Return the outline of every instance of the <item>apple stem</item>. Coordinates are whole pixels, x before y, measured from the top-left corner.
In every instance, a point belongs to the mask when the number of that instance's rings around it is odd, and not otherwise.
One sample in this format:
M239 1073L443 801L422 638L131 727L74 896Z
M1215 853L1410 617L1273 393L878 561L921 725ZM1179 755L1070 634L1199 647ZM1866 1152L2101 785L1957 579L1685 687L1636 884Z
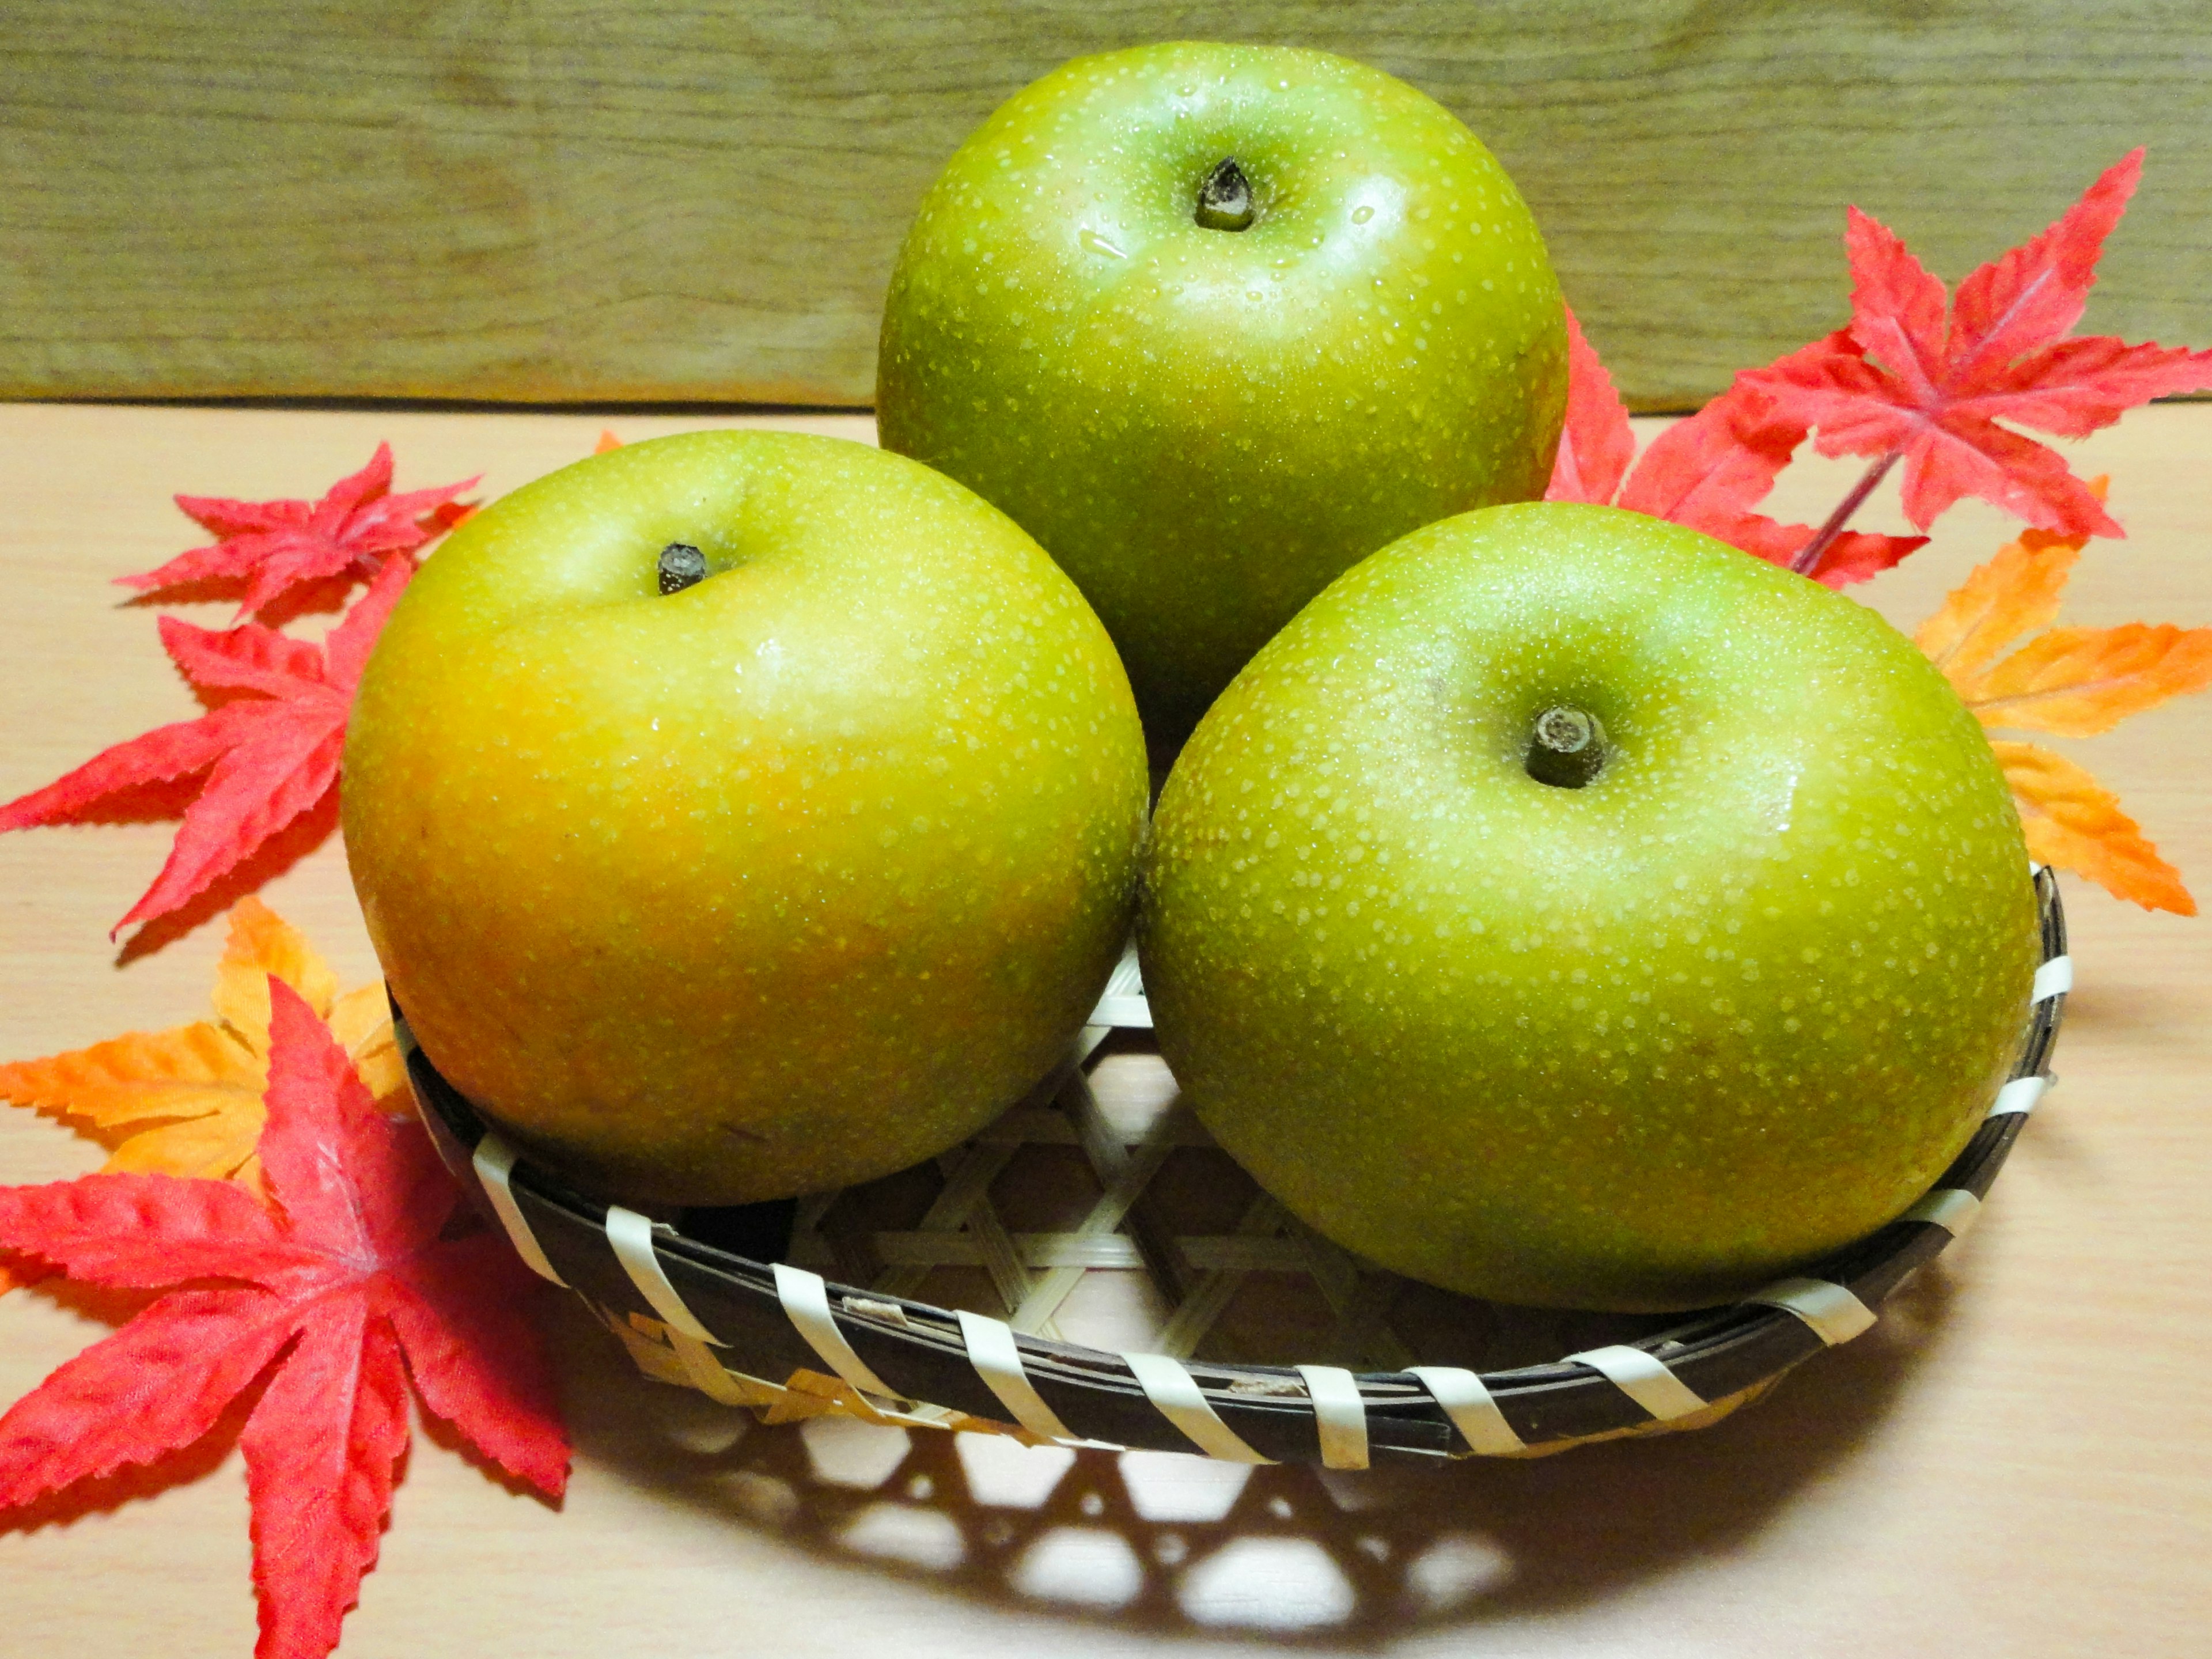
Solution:
M1249 181L1235 158L1225 158L1215 167L1200 187L1195 215L1196 222L1205 228L1240 232L1253 224L1255 213Z
M1583 710L1559 705L1540 714L1533 727L1532 742L1524 763L1527 772L1535 781L1555 787L1579 789L1592 781L1605 765L1608 752L1602 727L1595 717Z
M1816 533L1793 557L1790 568L1795 574L1816 578L1820 565L1831 546L1840 538L1851 518L1902 455L1902 450L1893 450L1874 462Z
M699 547L672 541L661 550L658 562L659 592L664 596L679 592L696 585L704 579L707 573L706 560Z

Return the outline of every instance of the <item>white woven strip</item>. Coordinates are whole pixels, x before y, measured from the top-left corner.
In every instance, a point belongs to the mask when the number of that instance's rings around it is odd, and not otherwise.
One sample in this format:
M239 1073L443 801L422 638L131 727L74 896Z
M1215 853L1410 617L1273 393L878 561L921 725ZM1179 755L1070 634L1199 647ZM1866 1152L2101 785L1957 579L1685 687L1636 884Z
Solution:
M918 1230L954 1231L966 1225L971 1213L987 1200L990 1183L1018 1150L1019 1142L1002 1144L973 1144L966 1152L956 1151L942 1155L936 1162L945 1175L945 1184L916 1224ZM910 1295L919 1289L927 1275L927 1268L892 1267L872 1280L869 1288L895 1295Z
M2070 992L2073 987L2073 974L2069 955L2062 955L2045 961L2035 970L2031 1002L2039 1003L2054 996Z
M1025 1267L1049 1270L1058 1268L1141 1270L1147 1265L1135 1241L1121 1234L1018 1233L1009 1235L1016 1261ZM877 1255L888 1267L982 1267L987 1260L983 1242L969 1233L884 1231L868 1236ZM1018 1317L1017 1328L1030 1328Z
M1128 944L1110 973L1101 998L1085 1024L1091 1028L1152 1028L1152 1020L1141 981L1141 969L1135 945Z
M1023 1304L1033 1289L1036 1281L1020 1261L1012 1238L987 1191L979 1199L967 1219L967 1235L980 1246L983 1265L991 1279L1002 1305L1011 1310Z
M1066 1082L1055 1097L1058 1109L1054 1114L1070 1133L1072 1143L1079 1148L1103 1184L1109 1186L1127 1171L1133 1146L1161 1139L1166 1114L1139 1128L1134 1135L1124 1137L1104 1115L1088 1074L1079 1068L1070 1072Z
M1934 1190L1913 1206L1899 1218L1931 1224L1942 1227L1954 1238L1962 1237L1978 1216L1982 1202L1974 1194L1961 1188Z
M825 1280L810 1271L779 1262L772 1265L779 1301L795 1329L834 1373L862 1392L896 1399L900 1398L859 1357L836 1323L830 1313Z
M511 1187L511 1174L517 1155L514 1148L495 1133L487 1131L479 1140L473 1155L472 1165L479 1181L520 1257L535 1272L555 1285L568 1288L551 1265L521 1211Z
M1299 1239L1226 1234L1177 1236L1175 1243L1194 1267L1204 1272L1307 1272L1309 1260Z
M1115 1233L1146 1187L1163 1166L1171 1149L1166 1145L1142 1146L1133 1158L1122 1153L1117 1142L1111 1148L1121 1168L1109 1180L1103 1170L1098 1171L1107 1188L1079 1224L1074 1235L1064 1236L1066 1243L1078 1252L1086 1246L1118 1245L1136 1259L1131 1265L1142 1268L1145 1265L1134 1238ZM1012 1313L1008 1322L1018 1331L1037 1333L1082 1281L1085 1262L1065 1261L1055 1262Z
M1332 1310L1340 1320L1354 1305L1360 1293L1359 1267L1346 1253L1293 1216L1290 1226L1291 1235L1300 1249L1301 1264Z
M747 1396L704 1342L672 1327L669 1332L671 1346L679 1361L685 1376L694 1389L726 1405L743 1405L748 1403Z
M1745 1298L1747 1302L1782 1309L1798 1317L1827 1346L1836 1346L1862 1334L1876 1322L1876 1315L1847 1287L1829 1281L1798 1277L1779 1280Z
M1300 1364L1294 1368L1305 1382L1315 1417L1324 1467L1340 1469L1363 1469L1369 1467L1370 1460L1365 1407L1352 1372L1342 1368Z
M957 1312L969 1361L988 1387L1006 1408L1015 1422L1033 1433L1054 1440L1077 1439L1037 1393L1027 1376L1012 1329L1002 1322L963 1310Z
M1505 1455L1525 1449L1526 1443L1509 1423L1478 1373L1453 1367L1414 1366L1408 1370L1432 1395L1475 1453L1488 1455Z
M1273 1462L1258 1454L1223 1421L1182 1362L1166 1355L1128 1352L1121 1354L1152 1404L1173 1425L1207 1455L1217 1460L1248 1464L1262 1464Z
M609 1205L605 1231L615 1254L634 1285L664 1322L672 1328L701 1341L726 1346L696 1319L667 1277L653 1243L653 1223L644 1215L619 1206Z
M2050 1077L2038 1074L2013 1079L2003 1085L1986 1115L1991 1118L2014 1114L2025 1115L2032 1111L2051 1084Z
M1704 1408L1707 1402L1678 1378L1664 1364L1645 1352L1626 1345L1612 1345L1569 1355L1567 1360L1589 1365L1600 1371L1659 1421L1673 1420Z
M1157 1351L1181 1358L1191 1354L1218 1319L1244 1282L1244 1275L1237 1272L1208 1271L1201 1273L1154 1340ZM1270 1236L1289 1224L1289 1214L1273 1197L1257 1190L1233 1228L1236 1236Z
M971 1144L1019 1146L1037 1144L1071 1146L1083 1144L1085 1133L1071 1120L1069 1111L1058 1107L1017 1107L1009 1109L971 1137ZM1218 1144L1202 1129L1187 1107L1177 1106L1140 1127L1117 1127L1109 1122L1103 1126L1105 1136L1120 1145L1164 1144L1179 1147L1212 1148Z

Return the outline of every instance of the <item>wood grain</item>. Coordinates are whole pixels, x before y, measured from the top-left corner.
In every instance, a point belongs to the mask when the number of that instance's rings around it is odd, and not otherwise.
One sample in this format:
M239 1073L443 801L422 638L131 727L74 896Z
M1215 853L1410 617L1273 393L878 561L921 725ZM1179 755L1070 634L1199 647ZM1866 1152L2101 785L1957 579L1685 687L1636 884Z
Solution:
M2212 13L2188 0L1613 0L1188 6L1166 0L873 5L857 0L700 0L670 7L592 0L432 0L401 6L9 0L0 13L0 396L424 398L563 403L637 400L868 404L881 296L906 220L951 149L999 101L1071 55L1189 34L1323 46L1376 63L1445 101L1497 149L1538 210L1571 300L1637 408L1688 408L1750 367L1837 325L1847 295L1838 234L1848 201L1883 216L1949 279L2044 226L2106 165L2140 142L2152 149L2144 192L2112 245L2088 326L2179 345L2212 340Z
M1893 1659L2002 1654L2009 1659L2166 1659L2199 1650L2212 1602L2212 1278L2203 1271L2212 1158L2212 923L2142 914L2074 882L2068 894L2080 980L2055 1062L2063 1082L2039 1109L1977 1230L1850 1346L1808 1363L1767 1401L1708 1431L1517 1465L1464 1464L1418 1478L1230 1469L1184 1458L1068 1454L850 1426L768 1429L638 1376L579 1313L559 1316L564 1395L580 1449L575 1486L558 1513L496 1486L433 1435L419 1440L342 1655L356 1659L526 1653L549 1659L624 1659L742 1648L793 1659L971 1659L975 1653L1246 1656L1287 1643L1312 1656ZM0 406L0 799L40 785L106 744L193 708L155 645L152 615L106 584L190 544L170 493L310 493L392 441L403 489L484 469L493 494L588 453L603 422L564 415L351 414ZM0 1528L0 1651L235 1659L253 1644L243 1480L235 1449L219 1435L169 1490L135 1479ZM105 933L158 868L171 826L150 823L0 836L0 1057L25 1058L199 1014L222 930L210 914L149 953L118 952ZM2212 622L2211 407L2141 410L2075 458L2103 471L2131 538L2084 554L2064 620ZM2175 702L2071 750L2112 784L2203 894L2212 890L2212 697ZM121 1316L118 1305L51 1285L0 1297L0 1406L16 1399ZM349 986L374 973L335 842L278 873L264 894L327 951ZM1972 506L1945 520L1936 544L1862 592L1908 626L2009 532ZM32 1113L0 1108L0 1182L57 1179L94 1167L99 1149ZM1817 520L1852 477L1794 468L1778 511ZM637 440L688 422L623 416L617 434ZM807 423L866 437L865 420Z

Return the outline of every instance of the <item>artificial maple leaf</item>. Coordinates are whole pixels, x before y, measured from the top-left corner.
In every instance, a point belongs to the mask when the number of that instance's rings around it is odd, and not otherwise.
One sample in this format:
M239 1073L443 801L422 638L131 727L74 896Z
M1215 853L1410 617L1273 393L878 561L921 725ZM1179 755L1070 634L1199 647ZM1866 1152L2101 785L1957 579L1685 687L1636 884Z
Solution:
M1993 738L1991 744L2020 811L2029 854L2038 861L2083 874L2116 896L2151 909L2194 916L2197 908L2176 869L2162 859L2133 820L2119 809L2117 795L2102 788L2085 769L2038 744Z
M2062 217L2039 236L1971 274L1951 297L1890 230L1853 207L1845 235L1854 282L1851 324L1827 341L1739 378L1772 392L1779 417L1814 431L1820 453L1876 458L1863 494L1893 464L1902 461L1904 511L1921 530L1964 495L1983 497L2033 526L2072 535L2120 536L2124 532L2056 452L1997 423L2001 419L2069 438L2087 435L2153 398L2212 387L2212 353L2128 344L2108 337L2068 337L2083 312L2104 240L2121 217L2141 172L2140 148L2106 171Z
M175 910L240 863L291 822L316 806L337 783L347 714L368 653L413 570L406 559L392 558L379 570L368 590L319 647L250 622L222 633L204 629L166 616L159 623L163 647L191 680L212 692L239 693L195 719L163 726L109 749L53 783L0 807L0 831L65 822L110 795L141 785L208 772L206 784L184 815L168 860L151 886L112 931Z
M1595 349L1589 344L1571 307L1564 308L1568 337L1569 390L1563 427L1553 471L1544 500L1605 505L1613 501L1634 455L1634 437L1626 409Z
M1915 632L1914 641L1956 686L1974 681L2014 639L2032 629L2047 627L2057 617L2063 588L2087 538L2031 529L1974 571Z
M537 1282L496 1232L442 1236L460 1195L418 1122L380 1115L344 1051L297 992L271 975L269 1114L259 1150L276 1213L239 1184L124 1173L0 1191L0 1246L33 1255L84 1282L143 1290L185 1284L64 1366L0 1417L0 1510L18 1506L128 1464L150 1463L199 1441L232 1401L276 1366L240 1436L252 1513L253 1573L260 1600L259 1659L304 1659L329 1653L376 1553L398 1462L409 1444L405 1386L501 1468L552 1497L564 1490L569 1453L528 1306Z
M623 446L622 441L611 428L603 430L596 442L592 452L594 455L603 454Z
M145 591L209 580L245 580L240 617L262 611L295 586L349 573L370 578L390 559L412 562L418 549L470 515L453 498L478 483L477 478L395 495L389 493L394 464L389 444L380 444L366 468L338 482L319 501L283 500L258 502L178 495L178 507L219 538L216 544L188 550L154 570L117 578L118 584Z
M2130 623L2108 629L2053 628L1960 688L1962 696L1986 726L2038 730L2063 736L2092 736L2173 696L2201 690L2212 682L2212 629L2184 629L2167 624Z
M1662 432L1630 473L1633 437L1627 414L1601 362L1570 312L1570 392L1560 450L1546 500L1607 503L1619 506L1695 528L1770 562L1790 567L1817 533L1811 525L1785 525L1750 509L1771 492L1776 479L1808 435L1808 428L1779 416L1771 394L1741 381L1698 412ZM1924 544L1927 538L1850 532L1832 537L1825 555L1808 574L1833 588L1866 580ZM1805 349L1817 353L1828 347L1825 341Z
M216 971L213 1018L152 1033L135 1033L45 1059L0 1065L0 1099L77 1121L114 1143L107 1172L159 1172L216 1179L235 1178L258 1189L261 1177L254 1149L262 1131L270 1046L268 980L273 975L289 984L330 1027L380 1109L388 1108L407 1087L383 989L374 983L341 997L335 975L302 934L256 898L248 896L231 909L227 947Z
M2133 623L2105 629L2053 629L2065 583L2087 537L2030 530L1976 570L1916 632L1915 641L1986 727L2043 730L2066 736L2091 736L2160 702L2212 685L2212 629L2189 629ZM2194 914L2195 907L2179 876L2088 772L2036 744L1991 739L2020 808L2030 851L2039 860L2087 876L2116 895L2151 908ZM2005 657L2006 647L2034 629L2046 629ZM2101 501L2106 479L2085 486Z

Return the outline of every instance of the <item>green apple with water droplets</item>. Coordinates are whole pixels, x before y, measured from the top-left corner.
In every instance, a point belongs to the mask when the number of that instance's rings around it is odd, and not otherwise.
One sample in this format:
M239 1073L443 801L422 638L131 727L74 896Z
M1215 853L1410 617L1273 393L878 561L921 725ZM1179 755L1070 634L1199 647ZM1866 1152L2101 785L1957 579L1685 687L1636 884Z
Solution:
M921 204L890 284L878 360L878 409L883 441L963 481L1018 520L1076 580L1115 638L1155 744L1171 749L1252 653L1326 584L1366 554L1417 526L1474 507L1540 496L1549 477L1565 398L1565 343L1559 293L1534 221L1504 169L1462 123L1420 92L1378 71L1317 51L1181 42L1078 59L1021 92L964 143Z
M575 464L511 494L458 530L410 584L368 662L346 741L343 838L373 944L426 1054L534 1157L601 1194L672 1204L728 1204L836 1187L908 1165L971 1134L1057 1062L1096 1000L1126 940L1148 787L1135 704L1107 635L1075 588L1019 528L963 488L908 460L848 441L725 430L641 442Z
M1177 762L1158 807L1139 927L1144 970L1163 1050L1208 1129L1289 1207L1336 1242L1411 1277L1506 1302L1644 1311L1702 1305L1743 1294L1882 1225L1918 1198L1971 1137L2005 1074L2032 990L2036 913L2020 823L1981 729L1927 659L1871 610L1685 528L1613 508L1529 503L1461 515L1407 537L1339 580L1260 653L1206 716Z

